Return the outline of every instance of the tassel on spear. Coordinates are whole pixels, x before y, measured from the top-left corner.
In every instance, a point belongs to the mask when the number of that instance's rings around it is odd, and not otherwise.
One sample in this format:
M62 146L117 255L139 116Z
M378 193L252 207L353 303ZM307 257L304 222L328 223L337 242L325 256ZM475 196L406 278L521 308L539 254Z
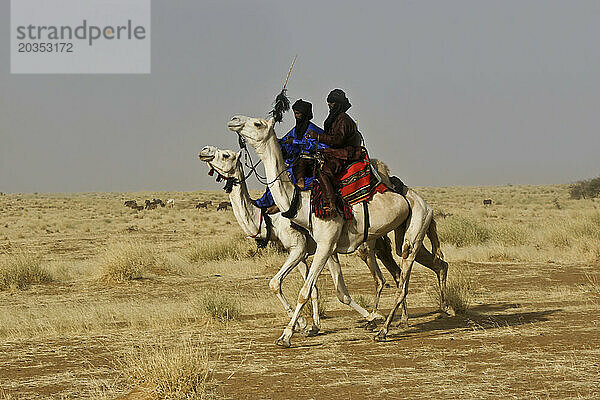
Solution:
M281 92L277 95L273 105L273 109L269 113L274 119L274 121L280 123L283 119L283 114L290 109L290 101L286 95L287 89L287 85L289 78L297 57L296 54L292 62L287 74L283 87Z
M275 100L273 104L273 108L268 114L272 116L275 122L280 123L283 119L283 114L290 109L290 102L286 94L287 90L287 84L297 57L297 53L293 59L293 60L289 69L281 92L277 95ZM242 136L238 132L238 139L239 145L241 149L245 149L246 145L245 141Z

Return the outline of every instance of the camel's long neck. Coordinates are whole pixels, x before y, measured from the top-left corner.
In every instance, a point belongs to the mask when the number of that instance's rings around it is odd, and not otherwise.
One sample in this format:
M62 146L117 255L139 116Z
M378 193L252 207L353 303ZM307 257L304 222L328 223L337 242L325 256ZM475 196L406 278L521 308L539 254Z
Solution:
M267 180L274 200L281 211L287 211L290 207L294 192L294 186L285 171L286 165L281 150L280 146L274 134L269 136L264 145L256 148L256 152L264 163Z
M261 212L260 208L252 204L250 196L244 179L244 175L240 165L236 170L235 179L240 182L239 185L234 185L232 190L229 195L235 217L238 223L246 235L251 236L255 236L261 230L262 234L256 237L264 237L265 231L264 222L261 227Z

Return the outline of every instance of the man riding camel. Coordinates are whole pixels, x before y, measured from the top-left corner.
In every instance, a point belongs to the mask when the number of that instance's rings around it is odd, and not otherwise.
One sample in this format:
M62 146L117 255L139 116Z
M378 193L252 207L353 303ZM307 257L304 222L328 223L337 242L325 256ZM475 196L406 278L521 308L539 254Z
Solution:
M334 89L328 94L327 101L330 112L324 123L324 133L309 132L305 135L307 139L313 139L318 143L323 144L329 148L318 149L323 159L316 171L316 176L324 196L325 203L323 208L334 213L336 202L336 196L337 176L344 171L349 164L362 158L361 138L356 124L345 112L352 106L342 89Z
M278 140L287 166L287 170L294 184L296 184L303 190L309 187L313 179L313 165L311 159L306 158L306 155L314 153L315 150L320 150L328 146L316 143L316 140L307 140L310 134L319 135L323 134L323 130L309 121L313 118L312 107L312 103L299 99L293 104L292 108L296 121L296 125L283 137ZM280 211L275 204L269 189L265 193L261 198L256 200L257 206L267 209L269 215Z

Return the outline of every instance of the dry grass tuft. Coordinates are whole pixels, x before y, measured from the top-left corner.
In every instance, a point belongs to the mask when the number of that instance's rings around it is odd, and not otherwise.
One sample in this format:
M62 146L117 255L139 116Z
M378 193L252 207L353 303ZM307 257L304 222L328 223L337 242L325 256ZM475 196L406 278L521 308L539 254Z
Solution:
M163 274L169 271L170 267L168 262L164 256L149 245L142 244L141 242L129 241L128 242L116 243L109 246L103 256L101 256L101 279L105 281L114 282L123 282L141 278L151 273L159 274Z
M10 394L4 391L4 389L0 388L0 400L17 400L17 397Z
M239 260L251 254L252 248L252 242L241 237L232 237L230 238L214 239L190 245L185 255L188 260L193 263L211 261L234 260Z
M202 308L207 315L216 320L223 322L238 319L241 314L241 310L239 302L228 295L221 292L212 291L206 293L201 297L200 302Z
M490 229L487 225L472 217L458 216L452 216L445 219L439 223L439 233L441 242L451 244L457 247L461 247L486 243L490 238L492 234Z
M0 258L0 290L13 289L24 289L28 287L32 284L48 282L52 280L51 276L46 269L42 268L42 261L40 256L35 254L23 252L11 255L5 255Z
M596 295L600 295L600 275L596 274L590 274L586 273L585 276L586 280L586 284L587 290Z
M186 340L173 347L169 347L163 344L155 346L145 346L135 349L126 356L121 366L128 381L148 394L150 399L195 400L213 398L210 391L212 375L208 350L203 344L193 344L190 340Z
M328 304L326 298L326 293L327 293L319 283L317 283L317 288L319 295L318 301L319 313L319 317L322 318L327 318ZM310 310L313 308L311 307L305 307L305 310Z
M449 306L450 306L458 313L464 314L469 308L473 298L475 286L472 273L467 267L461 266L453 266L448 273L447 282L446 299ZM440 294L438 285L436 284L430 286L427 292L430 298L434 301L436 305L440 303Z
M362 295L358 295L354 297L353 298L357 304L364 308L364 309L369 310L371 309L373 305L372 303L366 296Z
M528 244L531 234L522 225L511 223L496 223L492 228L492 240L500 245L510 247L519 246Z
M462 267L453 268L452 273L448 276L446 297L448 304L458 313L465 313L471 305L474 289L473 276L468 268Z

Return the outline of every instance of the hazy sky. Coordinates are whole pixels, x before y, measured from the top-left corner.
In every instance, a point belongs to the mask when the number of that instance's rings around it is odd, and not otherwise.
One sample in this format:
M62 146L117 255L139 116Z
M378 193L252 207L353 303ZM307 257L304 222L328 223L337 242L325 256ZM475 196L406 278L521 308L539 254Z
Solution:
M236 137L226 129L226 123L233 114L265 116L281 85L293 56L299 54L289 85L289 97L312 101L316 123L321 126L326 115L325 97L332 88L344 88L353 106L348 113L358 121L372 156L381 158L410 186L565 183L599 175L600 123L600 1L371 1L243 1L153 0L152 5L152 75L11 75L9 55L10 19L9 0L0 0L0 137L0 192L36 192L171 190L220 189L196 155L206 145L237 149ZM294 123L290 113L276 129L281 137Z

